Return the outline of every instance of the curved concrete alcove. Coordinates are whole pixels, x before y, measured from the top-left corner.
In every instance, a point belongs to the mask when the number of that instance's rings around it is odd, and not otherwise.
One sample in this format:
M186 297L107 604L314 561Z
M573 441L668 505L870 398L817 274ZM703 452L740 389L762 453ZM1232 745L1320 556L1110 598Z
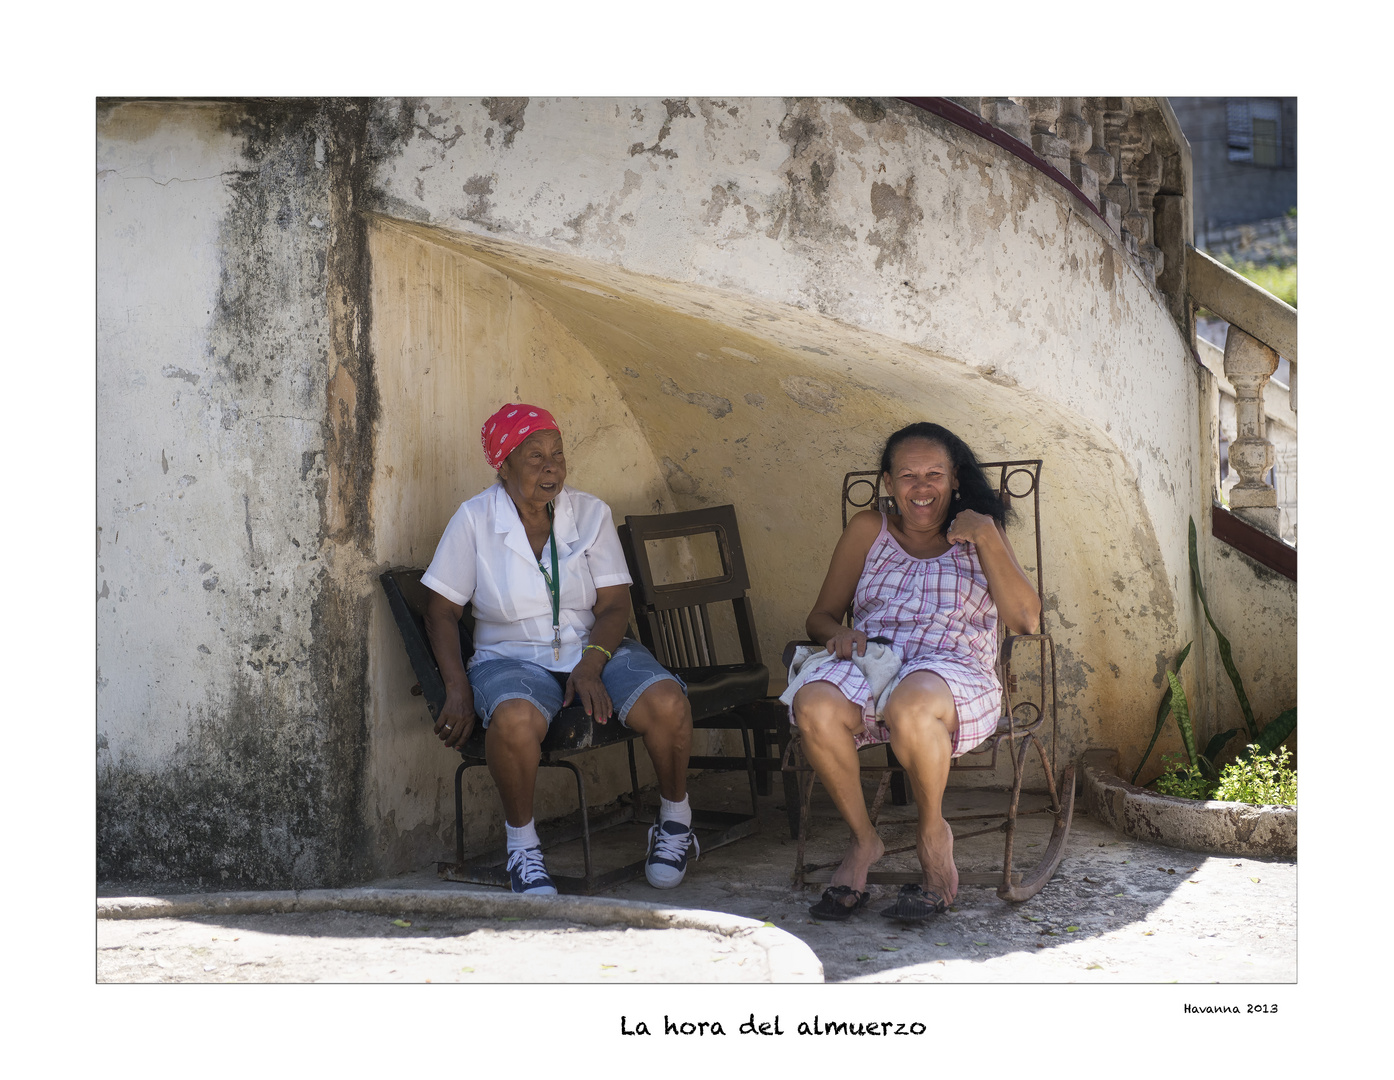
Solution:
M1201 416L1194 366L1180 331L1124 246L1084 203L1018 158L943 119L896 100L443 98L113 102L99 104L98 871L107 877L286 885L334 883L428 863L449 848L452 756L433 741L375 577L384 565L427 562L454 507L491 480L477 446L479 422L501 401L526 396L547 402L566 425L573 482L609 500L616 515L730 501L742 516L765 652L798 635L837 534L837 478L870 462L890 429L926 417L956 428L984 457L1044 457L1046 616L1060 651L1062 758L1088 746L1117 746L1128 769L1146 745L1167 662L1198 629L1188 586L1185 522L1208 508L1209 478L1197 466ZM471 781L471 845L497 826L497 798L485 778ZM565 810L565 796L547 780L540 814ZM1197 656L1182 673L1189 689L1205 676Z
M377 217L370 234L375 283L374 342L381 392L374 494L377 552L386 562L424 565L457 504L493 481L478 448L478 426L504 400L536 400L555 411L569 445L569 483L607 499L616 516L730 502L739 512L763 652L777 658L785 641L799 637L841 527L838 494L845 470L874 467L887 433L924 417L963 433L984 459L1042 456L1047 620L1058 650L1062 762L1093 742L1129 738L1141 688L1148 698L1158 645L1178 633L1169 585L1153 568L1162 566L1129 463L1104 433L1082 418L956 360L809 312L699 286L654 280L583 260ZM428 733L423 705L403 692L412 681L383 604L379 606L374 654L374 747L374 775L384 821L429 829L446 818L450 761ZM624 786L623 755L590 755L591 778L601 791ZM544 782L541 815L564 812L570 792L560 779ZM466 797L474 807L492 807L497 799L479 770ZM1028 532L1015 544L1025 564L1035 563ZM1007 762L977 783L1000 783L1011 771ZM1107 566L1110 580L1096 581L1092 568ZM473 829L482 840L491 823L481 819ZM1153 617L1137 619L1140 598Z

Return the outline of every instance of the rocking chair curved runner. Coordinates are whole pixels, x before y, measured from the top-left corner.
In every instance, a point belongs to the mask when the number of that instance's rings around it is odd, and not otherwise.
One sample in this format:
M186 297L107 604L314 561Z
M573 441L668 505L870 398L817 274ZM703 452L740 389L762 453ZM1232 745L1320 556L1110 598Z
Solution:
M953 761L950 772L995 771L999 750L1005 742L1013 768L1012 784L1001 824L955 835L955 842L1000 830L1006 839L1001 873L959 873L961 886L995 886L999 898L1018 903L1036 894L1052 878L1062 859L1072 820L1075 766L1067 765L1057 782L1054 766L1058 731L1054 645L1045 628L1043 603L1040 632L1030 635L1000 631L997 671L1003 687L1003 711L994 734L962 757L989 759L980 765ZM1052 830L1040 862L1025 874L1013 870L1014 850L1026 764L1033 746L1043 768L1049 801L1044 811L1054 816ZM1016 502L1028 507L1034 534L1034 585L1043 602L1040 494L1041 459L979 463L990 480L996 474L998 493L1010 510ZM797 885L831 880L831 867L805 864L814 775L796 728L783 756L783 769L799 774L799 823L794 880ZM870 506L885 512L891 500L880 492L880 471L848 471L842 484L842 521L845 529L851 513ZM886 743L887 765L862 765L862 772L881 770L882 776L868 813L873 824L877 823L889 787L895 805L906 805L904 770ZM920 882L920 873L872 870L867 883L908 884ZM783 653L787 667L797 645L809 643L791 642ZM945 815L947 821L980 820L986 815L974 814L964 818ZM1049 719L1049 751L1044 740ZM1026 671L1028 654L1036 662ZM850 606L845 621L851 625Z

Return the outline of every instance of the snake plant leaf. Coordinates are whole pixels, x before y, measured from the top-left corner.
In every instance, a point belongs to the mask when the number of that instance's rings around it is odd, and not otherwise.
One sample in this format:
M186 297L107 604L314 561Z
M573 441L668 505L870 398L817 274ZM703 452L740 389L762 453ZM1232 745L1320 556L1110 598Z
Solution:
M1169 715L1172 696L1172 689L1168 683L1157 712L1154 731L1147 747L1139 762L1130 782L1135 784L1147 759L1154 748ZM1179 652L1175 665L1175 670L1179 673L1180 669L1190 650L1192 643L1188 642Z
M1259 731L1241 679L1233 660L1230 642L1219 630L1210 614L1206 597L1201 581L1198 563L1196 530L1194 519L1189 518L1188 553L1193 585L1200 600L1205 617L1215 635L1222 664L1235 690L1248 731L1253 739L1259 738Z
M1241 732L1242 728L1232 728L1214 735L1208 743L1203 755L1209 761L1213 762L1232 738Z
M1294 706L1280 714L1265 727L1259 737L1258 742L1260 756L1271 753L1276 750L1287 737L1295 730L1297 719L1297 708Z
M1188 705L1184 689L1175 673L1167 672L1167 676L1172 692L1171 710L1176 720L1189 759L1193 767L1201 768L1190 719Z

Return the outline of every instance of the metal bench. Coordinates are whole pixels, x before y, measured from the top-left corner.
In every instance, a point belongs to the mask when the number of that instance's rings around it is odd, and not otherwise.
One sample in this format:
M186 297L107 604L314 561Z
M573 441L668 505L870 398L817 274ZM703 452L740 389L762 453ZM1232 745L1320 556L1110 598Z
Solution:
M578 703L561 710L550 726L541 748L540 767L568 769L576 781L579 812L570 819L538 830L544 849L579 838L582 842L584 869L582 877L551 874L559 892L590 894L614 884L632 879L643 873L643 858L604 873L597 871L591 852L591 833L626 822L643 821L634 747L635 734L617 722L596 724ZM423 697L433 721L445 704L446 690L427 636L424 619L431 591L421 583L422 568L394 568L379 576L418 682L411 691ZM460 749L461 761L454 775L455 817L455 861L438 863L438 875L447 880L509 887L509 876L503 865L505 855L501 850L467 858L464 846L463 774L467 768L485 766L485 730L478 724ZM583 773L569 757L621 742L626 743L631 787L627 802L616 809L597 817L589 812ZM468 608L459 625L463 660L467 663L473 651L472 621Z
M585 869L581 877L551 873L559 892L589 894L643 874L644 858L601 873L593 860L591 837L600 830L632 822L651 824L654 816L644 811L636 764L633 733L618 722L596 724L577 703L562 710L552 722L541 747L540 767L570 770L577 786L578 811L563 821L538 827L544 850L580 838ZM672 639L651 633L647 613L641 616L639 640L687 683L695 727L741 726L742 710L765 698L769 672L757 662L720 666L684 663L697 654L679 650ZM425 628L425 614L431 593L421 582L422 568L394 568L379 576L418 682L411 690L424 698L433 721L444 706L446 691ZM459 751L462 759L455 773L455 861L438 863L438 875L447 880L509 886L502 849L466 857L464 846L463 774L467 768L485 766L485 730L478 724ZM748 812L693 807L693 824L703 853L757 831L756 764L746 729L741 730L745 753L741 758L695 758L693 768L737 768L747 773L751 805ZM571 757L621 742L626 744L631 789L614 809L597 816L589 810L584 776ZM645 591L641 581L653 581L648 557L635 558L627 527L621 528L637 606ZM720 518L721 535L735 538L741 603L748 580L731 509L728 517ZM679 514L627 519L644 532L647 523L681 530L694 522ZM472 620L468 606L460 623L462 658L467 664L473 650Z

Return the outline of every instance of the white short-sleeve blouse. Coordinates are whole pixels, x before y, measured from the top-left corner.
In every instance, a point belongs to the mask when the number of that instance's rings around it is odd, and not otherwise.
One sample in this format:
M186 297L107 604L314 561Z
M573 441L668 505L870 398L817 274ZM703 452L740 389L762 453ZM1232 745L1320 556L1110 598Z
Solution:
M597 588L632 583L609 507L597 497L565 486L555 499L553 529L562 584L560 597L561 657L553 658L551 595L516 508L501 484L496 484L463 503L451 519L421 582L458 605L472 604L475 625L475 650L470 666L483 660L511 658L530 661L550 670L570 672L579 661L595 619L593 612ZM551 553L544 547L540 562L551 572Z

